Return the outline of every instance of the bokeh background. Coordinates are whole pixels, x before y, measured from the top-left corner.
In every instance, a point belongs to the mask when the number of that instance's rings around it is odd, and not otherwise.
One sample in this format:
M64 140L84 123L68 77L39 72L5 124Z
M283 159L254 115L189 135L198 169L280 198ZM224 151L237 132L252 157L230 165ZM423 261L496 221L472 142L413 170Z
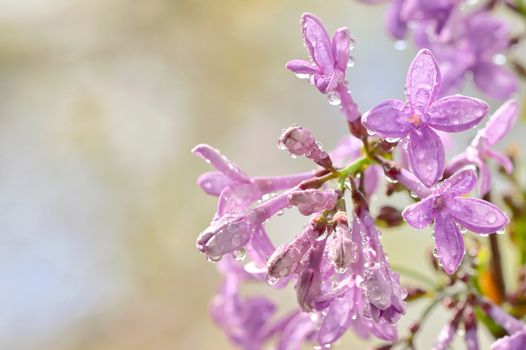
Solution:
M232 349L225 338L208 317L208 303L221 281L215 270L195 249L195 237L209 222L215 210L215 199L204 195L195 184L195 178L209 167L189 152L196 143L211 143L253 175L284 174L311 168L309 163L277 151L276 140L283 128L294 123L311 128L328 149L347 133L343 116L310 86L283 68L288 59L306 57L300 38L299 17L304 10L317 13L331 31L340 26L349 26L357 42L355 67L349 73L350 86L362 111L385 98L402 97L406 68L416 49L397 50L383 29L384 6L367 6L348 0L227 0L215 1L193 0L0 0L0 350L101 350ZM392 262L430 272L425 262L431 238L428 234L405 229L385 232L383 240ZM275 243L284 242L300 230L302 218L287 214L269 223ZM426 349L448 316L439 311L419 339ZM349 335L339 348L365 349L365 344ZM282 303L292 303L295 295L289 290L280 296ZM465 144L469 133L459 138L457 148ZM422 305L411 310L409 319L416 317ZM511 55L525 57L519 47ZM524 132L524 128L514 130L515 139ZM468 86L468 93L478 94Z

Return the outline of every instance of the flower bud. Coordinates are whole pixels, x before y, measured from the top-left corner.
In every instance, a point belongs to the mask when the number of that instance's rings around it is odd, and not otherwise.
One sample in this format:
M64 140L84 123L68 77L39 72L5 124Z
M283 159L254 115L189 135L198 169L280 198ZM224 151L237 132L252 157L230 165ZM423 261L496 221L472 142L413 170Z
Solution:
M351 264L357 260L358 256L358 247L356 243L351 240L351 233L346 223L340 223L336 225L333 239L329 242L328 253L329 260L332 262L337 271L345 271Z
M338 193L333 189L322 190L316 189L308 189L304 190L294 191L289 194L288 197L290 203L297 207L301 214L306 215L310 215L316 212L320 212L324 210L332 210L335 206L338 199Z
M315 162L319 165L327 169L333 169L332 162L327 152L326 152L321 149L314 136L310 131L302 127L296 126L292 126L284 130L278 141L278 148L289 151L293 156L305 156Z

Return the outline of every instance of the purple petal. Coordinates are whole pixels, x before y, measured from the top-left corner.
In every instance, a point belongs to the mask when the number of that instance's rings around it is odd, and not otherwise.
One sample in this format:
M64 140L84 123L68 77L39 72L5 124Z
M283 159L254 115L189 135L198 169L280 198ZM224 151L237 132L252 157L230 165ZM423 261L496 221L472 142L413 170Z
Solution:
M334 61L332 53L332 44L328 35L320 19L315 15L308 13L304 13L301 18L302 29L304 41L310 56L323 70L334 67Z
M232 179L226 176L220 172L207 172L198 177L197 184L202 188L202 190L208 194L215 196L219 196L224 189L229 186L236 183Z
M357 159L361 154L362 142L357 138L351 135L350 135L343 138L336 146L333 150L329 152L330 157L332 160L334 165L338 167L342 167L346 165L349 161Z
M511 94L517 90L518 86L516 78L514 74L501 66L496 65L490 62L476 64L477 65L474 70L474 82L479 89L492 98L499 100L503 100L509 98Z
M389 7L387 11L385 21L387 30L394 38L399 40L403 39L406 35L407 29L407 25L406 21L400 18L401 7L405 0L394 0Z
M466 329L464 340L466 345L466 350L480 350L480 348L477 333L477 329L476 327L473 327Z
M477 183L477 177L473 169L468 168L460 171L456 173L452 176L441 183L438 187L438 192L442 194L447 194L451 196L455 196L462 195L466 194L472 191L475 187Z
M278 345L277 350L300 350L303 344L307 339L311 333L315 331L315 324L311 320L309 314L304 313L300 313L294 318L290 321L283 331Z
M484 161L479 161L477 165L479 170L480 185L479 190L479 195L482 196L486 195L489 191L491 182L491 173L487 165Z
M427 49L422 49L417 54L410 66L408 71L406 83L406 94L410 105L415 113L421 113L437 98L440 88L440 72L433 54Z
M524 350L526 342L526 331L522 332L518 333L511 336L507 336L500 339L493 343L490 350Z
M425 185L429 187L438 181L442 175L444 169L445 153L443 145L438 135L427 126L423 126L418 129L414 129L409 133L408 154L411 167L416 177Z
M489 11L479 11L466 18L467 20L467 29L466 38L473 47L473 49L479 56L489 56L507 48L509 41L509 29L506 22L491 15Z
M434 209L435 197L431 196L419 202L409 206L405 208L402 214L403 218L412 226L416 228L421 229L429 225L433 221L434 215Z
M335 65L340 71L345 72L349 59L350 45L351 39L349 31L347 28L340 28L334 33L332 42L333 46L333 56L335 61Z
M490 118L484 129L480 133L487 141L488 145L494 145L504 138L505 136L511 129L515 123L518 117L518 101L515 99L511 99L502 105Z
M458 327L458 323L452 323L450 322L444 326L440 332L434 345L432 349L433 350L447 350L453 341L455 337L457 330Z
M476 126L489 111L489 106L484 102L474 98L458 95L444 97L432 104L428 111L428 117L426 121L429 125L436 129L448 132L456 132L463 131Z
M451 199L446 202L447 210L456 221L468 229L474 232L484 234L494 233L501 229L509 223L509 220L506 214L500 209L494 205L486 201L476 198L469 198L457 197Z
M327 315L324 319L319 330L318 341L321 344L331 344L340 338L350 326L352 322L353 299L351 298L350 291L343 296L332 301L327 311Z
M463 258L465 251L463 238L457 226L448 214L441 211L435 216L435 225L434 229L435 237L435 243L437 250L439 260L446 273L453 274L460 264Z
M388 100L376 106L362 117L362 122L365 127L383 137L398 138L406 136L410 129L409 118L410 117L405 109L405 104L399 100Z
M312 65L311 63L303 60L301 60L295 59L297 60L293 60L289 61L286 65L286 68L297 74L304 74L309 75L318 74L320 73L320 69L316 66Z
M230 161L217 150L206 144L201 144L196 146L192 150L192 152L197 155L204 159L208 162L212 164L216 169L233 180L236 181L248 183L252 181L237 165Z
M513 170L513 164L511 160L505 155L500 152L489 149L487 150L486 151L486 155L496 160L505 170L510 175Z
M526 332L526 324L510 315L504 310L500 307L490 302L487 302L487 310L484 308L489 317L506 330L509 334L522 333Z
M261 198L262 194L254 184L241 184L239 185L233 186L225 188L220 195L218 202L217 211L216 215L220 217L229 214L241 214L245 212L251 204Z

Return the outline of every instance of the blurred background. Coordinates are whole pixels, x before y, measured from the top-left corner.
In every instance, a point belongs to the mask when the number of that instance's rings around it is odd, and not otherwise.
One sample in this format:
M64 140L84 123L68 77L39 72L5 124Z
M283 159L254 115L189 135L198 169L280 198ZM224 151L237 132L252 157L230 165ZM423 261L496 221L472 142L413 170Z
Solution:
M301 41L299 17L306 10L320 15L330 31L348 25L356 41L356 63L348 76L354 96L363 112L385 98L402 97L407 66L416 51L411 46L400 52L383 29L384 6L367 6L348 0L229 0L215 1L193 0L0 0L0 350L69 349L97 350L232 349L219 329L214 326L208 315L208 303L221 281L216 271L195 249L195 237L207 226L215 210L216 199L204 195L195 184L196 177L210 167L189 152L195 144L205 142L217 147L251 175L283 174L310 169L310 163L278 151L275 143L282 129L294 122L312 129L328 150L347 132L344 117L313 88L283 68L288 59L307 57ZM383 240L391 261L427 272L427 253L432 241L429 234L405 229L386 232ZM271 222L269 230L277 243L284 242L299 231L303 219L286 215ZM421 345L430 344L448 316L438 312L420 338ZM339 348L365 349L365 344L348 335ZM285 303L295 302L292 290L283 293ZM402 327L419 313L417 304ZM456 147L465 145L469 132L462 136ZM479 96L468 85L467 92ZM525 131L518 128L515 137Z

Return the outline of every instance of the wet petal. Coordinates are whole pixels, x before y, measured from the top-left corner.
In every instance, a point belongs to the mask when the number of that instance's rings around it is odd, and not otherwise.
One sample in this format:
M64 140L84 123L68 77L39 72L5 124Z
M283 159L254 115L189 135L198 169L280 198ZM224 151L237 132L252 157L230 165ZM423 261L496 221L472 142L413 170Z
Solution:
M488 145L495 145L509 132L515 123L518 117L518 101L515 99L511 99L502 105L491 117L485 127L480 133L487 141Z
M421 229L429 225L433 221L434 215L434 211L433 207L436 198L432 196L410 206L406 207L402 213L403 218L412 226L416 228Z
M374 132L383 137L398 138L406 136L411 127L408 121L410 117L404 109L406 104L399 100L388 100L376 106L362 117L362 122L366 128Z
M489 192L491 181L491 173L486 163L482 161L478 161L478 165L480 182L479 193L480 196L483 196Z
M400 16L401 8L405 0L394 0L389 7L387 11L385 20L387 31L396 39L401 40L405 38L407 30L407 25L406 21L401 19Z
M415 176L425 185L429 187L435 183L441 178L444 168L445 153L443 145L438 135L428 127L425 126L411 131L409 135L408 152L410 164Z
M524 332L517 333L511 336L506 336L497 340L497 341L492 344L491 350L523 350L526 343L526 331L522 331Z
M318 340L320 344L330 344L336 341L344 334L351 324L352 320L353 299L351 297L350 291L341 297L332 301L327 311L327 315L324 319L319 330Z
M474 70L474 82L479 89L492 98L499 100L503 100L509 98L511 94L517 90L518 86L516 78L514 74L501 66L496 65L490 62L485 63L478 63Z
M459 197L448 200L446 203L447 210L455 220L463 226L472 231L477 233L486 234L493 233L505 227L509 222L507 215L500 209L491 203L477 198L468 198Z
M351 38L349 30L346 28L339 28L334 34L332 43L333 45L333 55L335 62L336 67L340 70L344 72L346 70L349 59L350 47Z
M500 152L491 150L486 150L486 155L496 160L505 170L510 175L513 170L513 164L511 160L505 155Z
M322 69L332 68L334 65L334 61L332 53L332 44L326 30L318 17L309 13L304 13L301 18L302 29L304 41L310 56Z
M448 214L441 211L435 218L435 225L434 229L435 237L435 243L439 257L439 260L445 271L449 274L454 273L462 261L465 251L463 238L457 226Z
M310 334L315 331L315 323L311 321L309 314L301 313L294 318L289 322L283 331L278 345L277 350L300 350Z
M206 144L201 144L196 146L192 149L192 153L197 155L213 165L216 169L233 180L248 183L252 180L235 164L229 160L224 156L217 150Z
M428 111L428 117L426 121L429 125L436 129L449 132L456 132L463 131L476 126L489 111L489 106L484 102L478 99L457 95L442 98L431 105Z
M451 196L455 196L462 195L466 194L472 191L475 187L477 183L477 177L474 170L470 168L466 168L456 173L449 178L443 181L438 187L438 192L442 194L447 194Z
M231 179L220 172L207 172L198 177L197 184L208 194L215 196L219 196L224 189L229 186L236 183L236 182Z
M309 62L302 60L291 60L286 64L286 68L297 74L306 74L311 75L320 73L320 69Z
M406 83L406 93L409 103L415 112L422 112L437 98L440 88L440 72L435 59L431 52L427 49L422 49L417 54L410 66L408 71Z

